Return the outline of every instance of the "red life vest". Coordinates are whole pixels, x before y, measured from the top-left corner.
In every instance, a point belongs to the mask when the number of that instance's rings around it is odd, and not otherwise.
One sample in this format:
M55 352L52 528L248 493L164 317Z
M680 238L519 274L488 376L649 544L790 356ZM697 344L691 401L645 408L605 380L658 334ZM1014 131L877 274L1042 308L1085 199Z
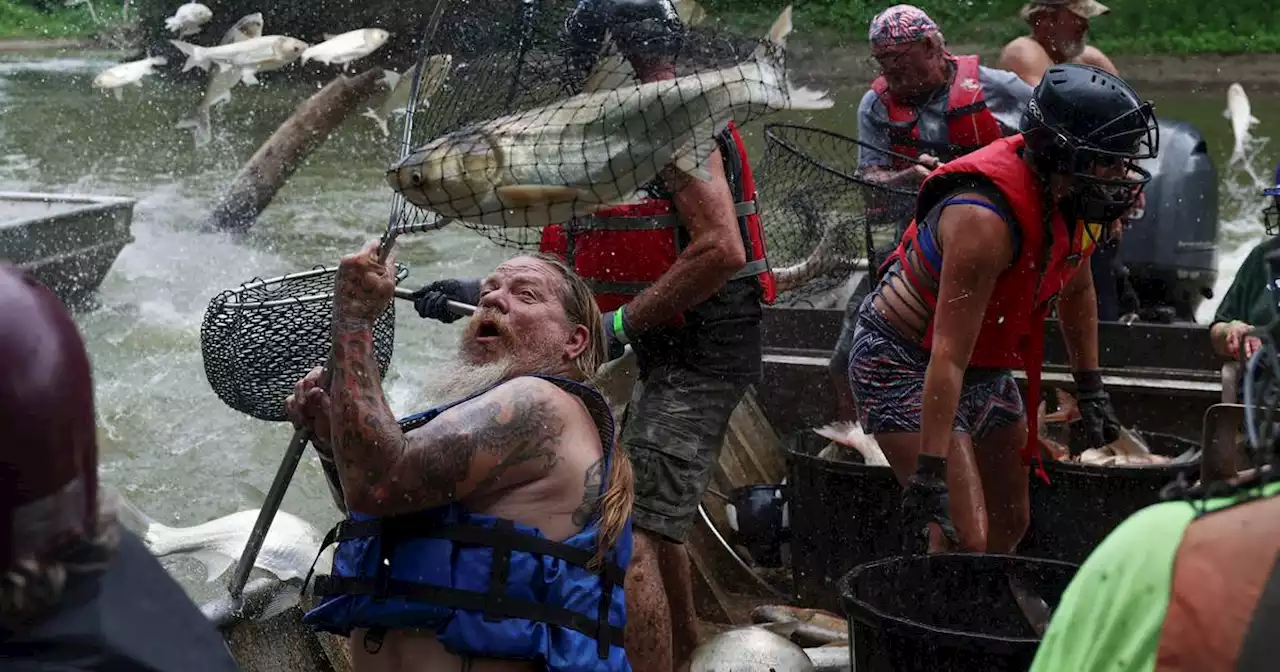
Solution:
M892 152L916 158L920 153L930 153L947 162L976 150L1004 137L1001 127L987 106L981 84L978 56L946 56L955 69L948 95L948 107L946 112L948 136L944 145L921 142L917 122L917 111L914 106L900 102L889 91L886 79L881 75L871 85L888 113L888 129ZM895 157L892 168L905 169L909 164Z
M1000 275L985 310L983 322L969 362L970 367L1022 369L1027 372L1029 405L1033 408L1039 398L1041 369L1044 357L1044 322L1057 296L1094 248L1094 238L1101 238L1100 225L1068 227L1055 207L1047 232L1042 209L1040 182L1019 153L1025 144L1021 134L996 141L986 147L941 166L922 183L915 216L896 251L886 260L885 266L899 260L905 278L933 310L937 300L928 278L920 277L906 260L907 249L919 250L918 224L939 200L955 187L955 175L976 174L988 179L1005 198L1016 221L1020 237L1019 253L1013 264ZM1023 453L1024 461L1039 455L1035 413L1028 413L1028 442ZM933 267L923 254L917 253L917 262L935 279L942 270ZM922 344L925 349L932 349L933 323L930 319ZM1096 235L1087 236L1086 227Z
M563 225L544 226L540 242L540 251L560 256L592 287L600 310L610 311L624 305L663 275L674 263L685 244L683 227L671 199L649 199L642 202L606 209ZM748 262L732 279L756 276L762 287L764 303L772 303L776 297L776 285L767 261L765 236L758 213L755 184L742 139L732 121L727 128L733 147L722 147L726 172L735 201L735 210Z

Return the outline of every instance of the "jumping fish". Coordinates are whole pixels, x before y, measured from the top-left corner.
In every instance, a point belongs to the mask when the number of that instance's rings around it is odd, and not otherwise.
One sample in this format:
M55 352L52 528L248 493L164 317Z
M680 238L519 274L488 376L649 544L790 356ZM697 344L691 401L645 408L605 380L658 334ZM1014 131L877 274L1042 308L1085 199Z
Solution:
M212 582L228 570L242 553L259 513L258 509L241 511L191 527L170 527L156 522L139 509L121 493L107 488L107 494L123 524L140 536L153 555L160 557L176 554L190 554L206 567L207 581ZM307 573L320 550L322 535L311 524L287 512L278 511L255 562L255 567L268 571L281 580L302 579ZM332 548L326 548L316 567L327 567L332 563Z
M179 37L185 37L201 32L203 25L211 19L213 14L210 8L200 3L187 3L182 5L176 10L174 15L165 19L165 28L172 32L177 32Z
M1252 115L1250 102L1242 86L1238 83L1232 83L1229 87L1227 93L1227 106L1223 113L1224 117L1229 120L1234 140L1233 150L1229 160L1230 165L1243 160L1245 151L1250 135L1250 126L1260 123L1258 119Z
M255 83L251 73L264 67L277 67L291 62L307 49L307 44L298 39L281 35L269 35L213 47L203 47L178 40L169 41L187 57L183 67L184 72L194 67L209 70L215 63L219 70L237 70L243 74L247 71L246 83Z
M141 86L141 80L154 72L155 67L166 64L167 59L163 57L150 57L117 65L107 69L96 76L92 82L93 87L106 90L112 90L117 100L123 100L123 87L130 84Z
M828 109L835 103L823 92L791 86L784 68L785 38L792 30L790 5L773 24L768 37L748 61L724 69L575 96L550 105L471 125L438 137L392 166L386 176L391 187L415 205L445 217L487 226L534 227L571 220L628 201L667 166L700 180L711 179L705 165L716 147L714 138L732 120L740 124L775 111Z
M411 90L419 68L416 64L402 75L390 70L384 70L382 81L389 91L386 99L379 108L369 108L361 115L370 118L378 125L384 136L389 137L388 119L393 115L405 113L408 107ZM446 80L452 66L452 56L447 54L434 54L427 59L427 67L419 85L418 100L420 105L426 104Z
M325 41L307 48L301 55L301 62L305 63L312 60L328 64L339 64L345 66L351 62L367 56L382 46L391 35L387 30L376 28L349 31L335 36L325 35Z
M230 100L232 88L244 78L243 71L218 69L211 73L201 102L191 117L181 120L176 124L176 128L192 128L196 147L206 145L212 138L210 114L213 107L219 104ZM264 24L263 15L259 12L244 16L223 35L220 45L232 44L255 38L261 37Z

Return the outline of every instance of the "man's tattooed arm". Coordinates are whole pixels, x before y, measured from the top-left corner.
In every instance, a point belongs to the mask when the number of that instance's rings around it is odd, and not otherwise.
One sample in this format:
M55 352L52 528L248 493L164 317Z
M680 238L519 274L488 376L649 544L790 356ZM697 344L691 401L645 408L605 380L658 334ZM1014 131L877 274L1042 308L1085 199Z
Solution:
M556 451L564 428L561 392L548 382L530 378L516 378L474 399L449 409L431 422L407 434L401 431L383 396L372 349L371 331L355 329L336 334L332 386L335 393L331 410L335 458L342 475L342 484L348 508L368 515L387 516L423 510L471 496L491 493L535 480L549 473L561 459Z

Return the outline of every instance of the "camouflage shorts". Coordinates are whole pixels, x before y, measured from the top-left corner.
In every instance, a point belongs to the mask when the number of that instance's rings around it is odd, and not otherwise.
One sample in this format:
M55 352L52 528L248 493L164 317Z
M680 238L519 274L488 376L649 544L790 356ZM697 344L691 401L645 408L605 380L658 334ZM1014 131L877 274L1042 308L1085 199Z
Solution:
M658 366L640 382L625 415L621 441L628 449L634 469L636 498L632 524L677 543L683 543L697 514L697 509L711 480L713 468L719 457L730 416L744 395L748 383L722 379L716 376L673 366Z

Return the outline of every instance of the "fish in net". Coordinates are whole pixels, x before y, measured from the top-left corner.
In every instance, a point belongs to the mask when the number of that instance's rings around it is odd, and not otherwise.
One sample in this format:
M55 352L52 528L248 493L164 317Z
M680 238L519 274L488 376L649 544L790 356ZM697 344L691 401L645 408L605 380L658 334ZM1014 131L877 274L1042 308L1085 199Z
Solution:
M846 282L864 259L873 271L895 247L913 214L916 191L877 183L858 177L859 141L823 129L791 124L770 124L765 127L766 151L759 169L761 216L768 229L770 262L778 282L779 302L783 304L830 290Z
M433 49L451 53L455 70L423 115L420 136L433 138L388 170L387 181L400 196L429 215L456 221L503 245L519 248L536 247L541 228L642 199L654 189L660 172L668 166L694 179L707 180L709 159L718 146L716 138L732 121L739 125L779 110L823 110L833 105L825 93L791 85L785 70L785 38L791 31L790 6L781 13L765 39L748 40L727 32L684 26L675 5L663 0L636 2L585 1L577 4L521 3L521 12L497 11L477 18L475 7L457 8L459 22ZM633 74L637 65L646 72L667 69L675 77L640 83ZM651 2L665 9L654 15Z

